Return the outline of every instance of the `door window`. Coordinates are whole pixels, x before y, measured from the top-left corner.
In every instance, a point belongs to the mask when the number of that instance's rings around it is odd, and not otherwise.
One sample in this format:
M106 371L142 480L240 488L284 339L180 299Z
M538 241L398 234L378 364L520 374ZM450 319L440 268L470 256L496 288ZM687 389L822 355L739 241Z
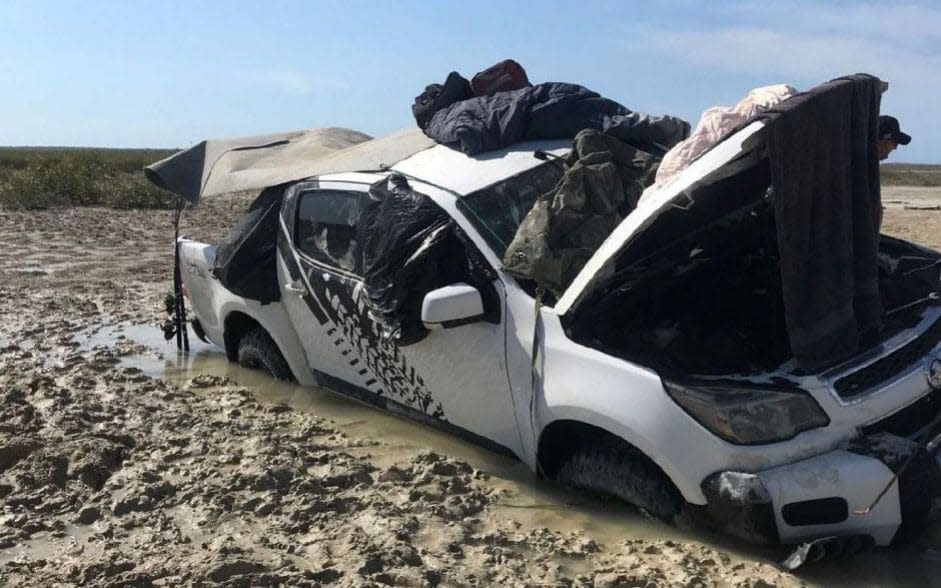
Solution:
M356 229L362 212L370 200L366 193L329 190L304 192L299 200L295 242L299 251L310 258L336 268L349 272L358 273L359 267L357 260L359 251L356 236Z

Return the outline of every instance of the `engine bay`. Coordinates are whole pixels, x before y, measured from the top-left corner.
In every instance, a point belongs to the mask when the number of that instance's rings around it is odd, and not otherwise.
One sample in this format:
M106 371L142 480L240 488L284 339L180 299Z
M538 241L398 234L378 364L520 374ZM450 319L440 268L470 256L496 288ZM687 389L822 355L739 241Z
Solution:
M775 225L773 197L766 166L760 165L710 187L705 192L726 193L704 205L669 211L670 218L651 227L616 263L615 272L566 327L573 340L667 373L710 376L801 372L794 361L786 325ZM881 236L879 256L879 288L885 310L881 330L860 334L858 349L863 351L916 324L925 305L938 303L941 257L935 252L895 238Z

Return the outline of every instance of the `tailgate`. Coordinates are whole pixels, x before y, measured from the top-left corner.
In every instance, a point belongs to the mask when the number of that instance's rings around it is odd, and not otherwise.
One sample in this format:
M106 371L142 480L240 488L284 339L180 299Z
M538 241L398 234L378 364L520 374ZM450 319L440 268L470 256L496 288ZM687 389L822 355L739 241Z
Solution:
M211 272L215 257L215 246L182 238L178 242L180 250L180 270L185 292L191 309L201 324L208 329L213 329L218 321L213 312L214 306L214 285L216 281L212 276Z

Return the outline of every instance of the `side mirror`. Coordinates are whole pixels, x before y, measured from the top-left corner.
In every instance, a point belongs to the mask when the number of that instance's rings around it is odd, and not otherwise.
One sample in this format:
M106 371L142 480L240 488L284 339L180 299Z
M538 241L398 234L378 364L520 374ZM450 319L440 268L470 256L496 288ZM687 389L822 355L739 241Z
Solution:
M477 289L465 283L459 283L439 288L427 293L423 299L421 315L422 320L428 328L445 328L467 323L482 317L484 312L481 296Z

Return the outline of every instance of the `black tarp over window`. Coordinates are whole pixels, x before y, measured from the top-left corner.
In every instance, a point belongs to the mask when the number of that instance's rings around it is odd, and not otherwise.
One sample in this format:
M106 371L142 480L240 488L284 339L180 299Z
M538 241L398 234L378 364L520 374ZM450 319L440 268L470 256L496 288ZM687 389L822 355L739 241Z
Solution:
M484 304L485 320L499 321L499 302L491 282L497 277L449 215L428 197L413 190L405 178L394 175L373 185L369 192L372 200L360 219L358 240L361 245L362 267L365 301L373 318L382 325L384 334L402 346L422 340L428 334L421 320L421 308L425 294L440 287L462 282L475 286L480 291Z
M280 292L276 270L277 237L279 213L286 185L265 188L217 246L212 273L224 287L239 296L265 303L280 301Z

